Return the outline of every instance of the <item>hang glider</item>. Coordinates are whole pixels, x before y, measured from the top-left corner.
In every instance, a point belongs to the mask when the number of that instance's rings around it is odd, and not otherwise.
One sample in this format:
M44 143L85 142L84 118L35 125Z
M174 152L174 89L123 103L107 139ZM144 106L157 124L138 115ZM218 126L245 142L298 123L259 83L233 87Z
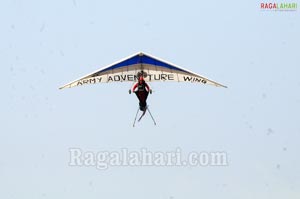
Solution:
M102 83L121 82L137 82L139 77L143 75L145 82L186 82L206 84L226 88L226 86L211 80L198 74L161 59L145 53L139 52L128 57L96 71L83 77L69 83L59 88L61 89L68 88L90 84Z

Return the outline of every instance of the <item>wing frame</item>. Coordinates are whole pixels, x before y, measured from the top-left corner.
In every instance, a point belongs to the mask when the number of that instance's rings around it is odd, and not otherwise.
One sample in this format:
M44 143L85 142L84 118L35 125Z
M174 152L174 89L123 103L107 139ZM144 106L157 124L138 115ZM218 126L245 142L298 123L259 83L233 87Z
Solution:
M209 82L211 84L217 87L222 87L226 88L228 87L217 82L198 74L187 69L181 67L168 61L162 59L144 52L137 52L122 59L106 66L99 69L93 72L83 76L60 87L59 89L74 87L72 85L77 82L79 82L92 77L98 77L93 75L98 74L99 74L107 72L107 76L109 72L109 70L113 70L117 69L121 70L123 67L127 68L127 73L129 70L130 64L122 66L117 66L121 64L123 64L122 63L132 59L137 56L140 58L144 56L153 60L161 64L159 65L152 65L148 63L150 67L150 65L156 67L157 72L161 70L157 70L157 67L168 69L173 73L178 75L178 70L182 73L186 73L187 75L191 75L199 78ZM144 69L142 64L146 64L142 62L140 63L138 62L131 65L137 65L136 68L132 68L136 71L138 70L138 64L140 64L140 70L143 71ZM178 78L177 77L179 83L179 76ZM149 67L148 70L149 72ZM123 75L123 70L122 73ZM104 75L106 74L101 74Z

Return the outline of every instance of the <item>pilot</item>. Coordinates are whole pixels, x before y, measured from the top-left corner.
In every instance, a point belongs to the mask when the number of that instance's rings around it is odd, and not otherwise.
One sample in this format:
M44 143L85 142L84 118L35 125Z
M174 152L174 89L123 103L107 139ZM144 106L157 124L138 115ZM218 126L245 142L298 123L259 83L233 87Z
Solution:
M140 108L141 111L145 111L147 107L147 103L146 102L149 92L152 93L152 91L149 86L145 81L143 77L141 76L140 75L138 82L134 84L133 88L129 91L129 93L134 92L139 100L139 104Z
M152 91L149 86L145 81L143 77L141 76L140 75L138 82L136 83L135 84L132 89L132 92L142 92L146 90L146 92L150 92L151 93Z

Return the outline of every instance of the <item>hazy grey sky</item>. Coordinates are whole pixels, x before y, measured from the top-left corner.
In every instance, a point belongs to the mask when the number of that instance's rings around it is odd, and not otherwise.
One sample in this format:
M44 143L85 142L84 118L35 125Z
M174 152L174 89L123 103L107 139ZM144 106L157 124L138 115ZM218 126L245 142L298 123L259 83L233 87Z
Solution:
M299 145L300 135L299 114L300 110L299 47L300 43L299 10L292 12L260 11L260 1L174 1L102 1L90 0L42 1L2 0L0 8L1 35L0 39L1 89L0 172L0 198L116 198L147 199L212 198L239 199L268 198L277 199L286 198L295 199L300 197L300 174ZM58 90L59 86L138 51L144 51L196 72L228 86L228 89L219 88L197 84L171 83L151 83L154 92L148 102L159 125L154 126L148 114L134 129L132 124L138 103L136 97L127 93L132 84L101 84L62 90ZM69 150L73 146L86 151L115 150L126 148L133 150L144 148L154 151L170 151L179 147L186 153L193 151L225 151L230 159L227 167L114 167L101 172L93 167L69 167Z

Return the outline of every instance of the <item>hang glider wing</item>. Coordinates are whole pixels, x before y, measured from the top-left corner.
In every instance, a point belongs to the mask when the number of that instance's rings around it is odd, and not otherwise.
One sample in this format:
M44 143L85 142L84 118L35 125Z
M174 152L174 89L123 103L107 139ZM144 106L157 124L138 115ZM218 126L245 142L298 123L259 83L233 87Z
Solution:
M67 88L89 84L103 83L118 82L136 82L139 76L143 75L146 82L164 81L183 82L187 82L207 84L213 85L219 87L227 87L223 85L190 71L153 56L140 52L126 58L120 61L114 63L108 66L98 70L90 74L76 80L61 87L60 89Z

